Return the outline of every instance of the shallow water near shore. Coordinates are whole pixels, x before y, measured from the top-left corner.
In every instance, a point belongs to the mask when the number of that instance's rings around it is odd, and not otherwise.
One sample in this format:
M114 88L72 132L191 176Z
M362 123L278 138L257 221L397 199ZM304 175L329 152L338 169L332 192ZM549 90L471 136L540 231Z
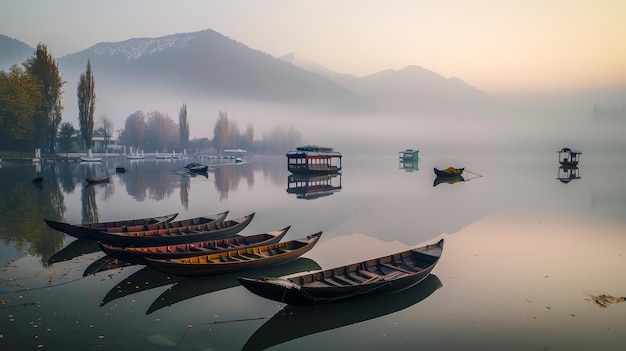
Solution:
M564 179L553 149L542 156L435 156L422 154L418 164L407 166L398 161L396 152L386 156L344 155L341 175L311 182L307 189L297 187L287 171L285 157L249 157L240 164L204 159L182 160L138 160L110 159L99 163L53 162L36 165L3 163L0 169L2 196L0 200L0 348L5 349L110 349L255 350L383 349L412 350L504 349L509 350L619 350L626 342L626 305L619 297L626 297L626 162L625 158L583 154L574 178ZM285 241L323 230L321 241L300 259L289 264L234 274L191 278L166 275L140 265L114 266L93 242L73 238L48 228L42 218L81 223L145 217L178 212L180 219L227 211L231 219L255 212L255 220L240 234L249 235L291 226ZM428 280L400 294L314 308L292 308L255 296L237 283L236 276L280 276L342 265L434 242L445 237L444 255ZM464 182L435 184L434 168L465 167ZM207 175L193 175L180 170L188 161L211 165ZM88 185L84 178L110 174L110 183ZM125 165L127 173L115 173L115 165ZM39 185L31 181L39 174L45 180Z

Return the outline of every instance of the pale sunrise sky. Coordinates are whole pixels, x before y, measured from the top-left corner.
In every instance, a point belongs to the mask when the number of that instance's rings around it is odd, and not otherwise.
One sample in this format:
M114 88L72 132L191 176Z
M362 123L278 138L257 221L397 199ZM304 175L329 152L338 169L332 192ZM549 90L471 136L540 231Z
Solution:
M491 93L574 90L626 84L626 1L622 0L477 0L473 1L423 0L404 1L346 0L295 1L291 0L218 0L208 1L116 0L98 1L76 0L0 0L0 33L22 41L34 47L41 41L58 58L87 48L99 42L115 42L138 37L153 37L211 29L253 48L278 57L290 52L295 52L336 72L362 76L388 69L398 70L410 65L418 65L447 77L457 77L481 90Z

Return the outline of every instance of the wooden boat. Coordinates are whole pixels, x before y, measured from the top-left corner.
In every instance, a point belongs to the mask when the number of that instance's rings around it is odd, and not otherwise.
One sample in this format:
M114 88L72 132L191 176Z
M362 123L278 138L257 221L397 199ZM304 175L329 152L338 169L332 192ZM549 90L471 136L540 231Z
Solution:
M76 225L45 219L44 220L47 224L51 228L77 238L85 239L87 238L79 227L97 228L95 229L106 230L117 227L128 227L139 226L143 228L146 225L173 221L172 220L179 214L174 212L174 214L138 219L123 220L110 222L93 223L89 223Z
M436 275L430 274L424 280L412 287L392 295L381 295L365 299L357 299L338 304L317 305L314 309L309 306L298 306L288 305L283 307L270 318L252 334L241 349L243 351L264 350L296 339L339 328L360 323L401 311L417 304L429 297L441 287L442 283Z
M188 170L192 172L207 172L208 168L208 166L197 163L190 163L185 166L185 168Z
M106 232L112 232L116 233L125 232L132 232L152 230L171 228L178 228L209 223L215 221L220 221L225 219L230 211L226 211L220 213L185 219L183 220L154 223L150 223L142 225L135 225L112 227L106 228Z
M333 150L333 148L313 145L307 145L305 146L297 147L295 151L289 151L286 155L288 162L288 170L293 173L297 174L316 173L336 173L341 171L342 167L341 163L342 157L341 153Z
M91 184L101 183L105 183L110 181L110 176L104 176L102 177L92 177L86 178L86 181Z
M448 168L441 170L434 168L434 171L437 177L450 177L459 176L463 174L464 168L460 168L448 167Z
M319 232L299 239L268 245L243 249L226 251L219 253L170 260L146 258L146 261L155 268L165 273L188 276L218 274L285 263L296 259L313 248L323 233Z
M151 230L144 231L114 232L105 231L97 229L81 227L81 229L86 236L92 239L106 244L123 247L142 247L181 244L211 240L234 236L248 225L254 217L254 212L252 214L232 220L216 220L204 224Z
M101 250L114 257L125 260L138 260L142 261L144 257L160 259L175 258L179 258L209 254L231 250L273 244L279 242L286 234L290 228L289 226L282 229L265 233L245 236L237 236L220 239L182 244L146 247L120 247L102 243L99 243Z
M80 160L83 162L99 162L103 159L100 157L95 157L83 156L85 157L80 157Z
M250 291L262 297L291 305L304 305L328 303L362 297L399 292L417 284L428 276L438 262L443 250L443 238L437 243L378 258L368 260L318 272L286 278L268 278L254 279L243 277L239 278L240 283Z

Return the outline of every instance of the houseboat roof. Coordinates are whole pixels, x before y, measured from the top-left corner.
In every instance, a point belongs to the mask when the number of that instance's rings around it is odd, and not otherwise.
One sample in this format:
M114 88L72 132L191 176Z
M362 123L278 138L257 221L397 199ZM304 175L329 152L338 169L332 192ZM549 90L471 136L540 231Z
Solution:
M336 151L332 148L328 147L313 145L307 145L303 146L297 147L295 151L288 151L287 156L301 155L316 156L323 156L340 157L342 156L340 152Z

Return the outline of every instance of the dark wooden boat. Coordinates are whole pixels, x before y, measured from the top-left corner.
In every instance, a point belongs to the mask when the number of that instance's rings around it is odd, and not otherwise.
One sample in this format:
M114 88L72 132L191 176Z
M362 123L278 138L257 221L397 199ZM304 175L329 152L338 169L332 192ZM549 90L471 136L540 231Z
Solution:
M110 180L110 176L105 176L103 177L92 177L86 178L86 181L91 184L104 183L109 182Z
M464 168L459 168L449 167L447 168L442 170L435 168L434 169L434 173L435 173L437 177L453 177L462 175Z
M160 259L175 258L179 258L209 254L232 250L272 244L279 242L286 234L290 228L289 226L279 230L252 235L244 236L239 235L232 237L214 240L172 245L145 247L120 247L102 243L98 243L103 251L111 256L126 260L142 260L146 257Z
M375 295L399 292L421 282L434 268L442 253L444 240L442 239L437 243L378 258L368 260L318 272L287 278L269 278L253 279L244 277L239 278L241 284L252 292L262 297L283 303L293 305L321 304Z
M92 223L80 224L76 225L45 219L44 219L48 226L56 230L77 238L87 239L87 238L79 227L97 228L95 229L107 230L118 227L120 228L125 227L131 227L138 226L142 228L147 225L173 221L172 220L179 214L177 213L174 214L138 219L123 220L110 222Z
M232 220L218 220L203 224L183 227L169 228L143 231L123 232L111 232L90 228L81 228L84 234L94 240L110 245L124 247L142 247L181 244L203 241L225 238L234 236L248 225L254 217L254 212L252 214Z
M165 273L190 276L197 275L205 275L225 273L285 263L296 259L313 248L323 233L319 232L299 239L268 245L250 248L236 250L232 250L213 254L176 259L171 259L167 260L146 258L146 261L155 268Z
M185 219L184 220L164 222L133 226L110 227L105 230L108 232L113 232L117 233L122 232L127 232L144 231L161 229L172 228L179 228L204 224L216 221L223 221L227 216L230 211L226 211L220 213Z
M190 163L185 166L186 169L192 172L207 172L208 170L208 166L197 163Z
M417 304L429 297L443 285L436 275L430 274L424 280L412 287L392 295L381 295L365 299L353 300L338 304L317 305L314 309L309 306L298 306L288 305L283 307L252 334L242 348L241 351L255 351L268 349L274 346L307 336L363 322L401 311Z

